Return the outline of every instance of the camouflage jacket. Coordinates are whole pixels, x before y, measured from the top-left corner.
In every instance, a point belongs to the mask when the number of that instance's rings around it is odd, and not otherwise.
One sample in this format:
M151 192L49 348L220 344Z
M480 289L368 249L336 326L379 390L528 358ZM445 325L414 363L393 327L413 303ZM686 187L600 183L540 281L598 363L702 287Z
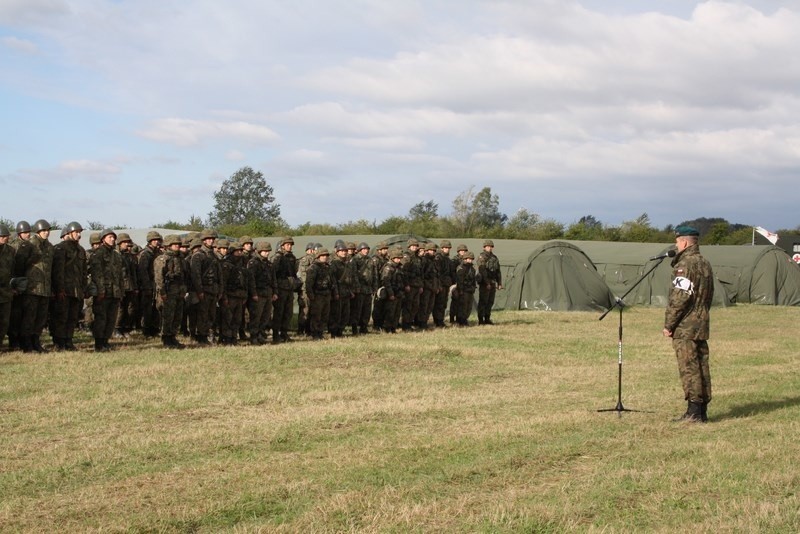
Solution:
M328 263L315 260L308 268L306 272L306 295L312 300L319 296L329 296L327 295L337 296L337 285L333 277L331 268Z
M11 302L13 295L10 285L10 281L13 276L15 253L17 251L8 244L0 245L0 304Z
M135 291L139 289L138 276L138 268L137 257L129 250L124 252L120 251L123 261L123 289L127 292Z
M402 263L401 264L406 284L412 287L422 287L423 283L422 276L422 262L418 255L409 251L405 251L403 257Z
M268 296L275 292L277 283L273 266L269 260L259 255L253 255L247 263L247 268L253 280L255 294L262 296Z
M437 266L437 271L439 278L439 284L442 289L447 289L454 283L455 275L455 265L449 256L440 251L437 251L434 260Z
M106 298L122 298L124 295L122 273L123 268L121 255L114 249L105 245L102 245L92 253L89 263L89 272L92 281L97 290L98 295L102 295Z
M691 245L677 255L672 261L673 273L672 287L670 288L665 316L665 328L673 333L673 338L681 339L704 340L709 339L709 310L713 299L714 285L713 272L710 264L700 253L699 246Z
M479 283L486 284L493 282L497 284L502 284L502 278L499 260L495 254L484 250L480 254L477 260L478 274Z
M83 300L87 278L88 268L86 251L77 241L70 239L64 239L54 247L52 271L52 290L55 295L62 295Z
M203 245L198 251L192 254L190 262L191 268L190 279L193 290L197 292L209 293L213 297L218 298L222 296L223 282L223 275L220 263L212 248Z
M456 283L458 291L465 293L474 293L476 288L476 273L473 264L464 262L459 265L456 272Z
M251 276L244 265L242 256L236 256L230 253L222 262L222 266L225 283L225 293L227 297L242 298L247 298L252 289Z
M158 250L148 245L142 251L139 256L138 265L138 275L139 289L144 292L151 292L155 290L154 281L155 277L154 274L153 263L157 257L162 253Z
M277 287L280 289L293 291L297 289L296 284L300 282L297 276L297 265L298 261L293 252L280 249L274 253L271 259L275 272Z
M369 261L372 267L373 275L373 279L372 292L376 291L378 288L382 286L382 275L383 267L390 261L387 256L384 256L380 254L375 254L374 256L370 257Z
M303 285L303 288L305 291L306 273L309 267L313 264L315 260L315 256L313 253L309 254L307 253L297 261L297 276Z
M393 296L398 298L402 295L404 287L402 278L399 273L399 266L392 261L387 261L383 266L380 275L380 282L382 287L385 288L387 299Z
M26 294L46 297L50 297L52 293L52 266L54 250L54 246L47 240L42 239L37 235L31 235L30 242L37 251L38 261L34 262L28 269L26 275L28 279L28 283Z
M153 262L154 282L155 291L160 295L167 295L183 297L186 291L186 276L184 260L180 253L168 250L163 253L158 255Z

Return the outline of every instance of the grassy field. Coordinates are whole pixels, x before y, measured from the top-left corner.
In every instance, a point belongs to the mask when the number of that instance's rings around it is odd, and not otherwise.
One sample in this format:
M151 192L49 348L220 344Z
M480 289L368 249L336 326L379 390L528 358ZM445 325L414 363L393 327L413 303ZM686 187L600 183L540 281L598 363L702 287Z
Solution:
M711 363L715 396L707 425L671 422L685 410L670 342L660 336L663 310L642 308L625 311L623 403L632 413L598 413L617 404L617 312L602 321L593 313L509 312L496 314L497 326L395 335L373 335L322 342L300 341L278 346L169 351L141 343L110 353L0 354L0 531L249 532L257 531L494 532L631 531L800 532L800 472L795 463L800 456L800 308L740 306L712 311Z

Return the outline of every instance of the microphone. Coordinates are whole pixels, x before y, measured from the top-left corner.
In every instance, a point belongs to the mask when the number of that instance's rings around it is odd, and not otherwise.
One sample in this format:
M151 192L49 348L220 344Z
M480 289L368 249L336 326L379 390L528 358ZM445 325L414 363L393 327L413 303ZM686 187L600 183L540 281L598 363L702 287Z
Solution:
M649 261L654 261L663 259L669 257L674 257L678 254L677 253L674 249L671 249L666 252L657 256L653 257L650 258Z

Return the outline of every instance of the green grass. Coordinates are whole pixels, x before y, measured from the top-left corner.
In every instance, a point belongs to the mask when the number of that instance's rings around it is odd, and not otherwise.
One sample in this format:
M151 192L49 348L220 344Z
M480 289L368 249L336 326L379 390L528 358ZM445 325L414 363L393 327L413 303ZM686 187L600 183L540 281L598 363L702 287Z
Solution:
M276 346L167 351L139 341L112 353L1 354L0 359L0 531L249 532L255 531L508 532L621 531L800 532L800 472L794 464L800 452L800 342L796 333L800 308L738 306L712 310L711 363L714 392L709 425L672 423L685 408L669 341L660 336L663 310L636 308L625 311L623 404L635 412L601 413L596 410L615 407L617 398L617 315L598 321L598 314L515 312L495 314L498 325L413 334L375 335L321 342L302 341Z

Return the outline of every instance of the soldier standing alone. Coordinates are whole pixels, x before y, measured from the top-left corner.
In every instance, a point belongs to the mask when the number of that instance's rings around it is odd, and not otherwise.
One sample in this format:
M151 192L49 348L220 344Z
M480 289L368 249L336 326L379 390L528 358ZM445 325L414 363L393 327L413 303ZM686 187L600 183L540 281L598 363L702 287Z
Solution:
M707 422L707 406L712 398L708 340L709 336L709 312L713 297L714 290L712 269L710 263L701 255L699 247L699 233L695 228L680 225L676 230L676 238L677 254L672 261L673 279L668 298L663 331L663 335L672 339L672 344L676 354L679 372L687 404L687 412L679 419L693 422Z

